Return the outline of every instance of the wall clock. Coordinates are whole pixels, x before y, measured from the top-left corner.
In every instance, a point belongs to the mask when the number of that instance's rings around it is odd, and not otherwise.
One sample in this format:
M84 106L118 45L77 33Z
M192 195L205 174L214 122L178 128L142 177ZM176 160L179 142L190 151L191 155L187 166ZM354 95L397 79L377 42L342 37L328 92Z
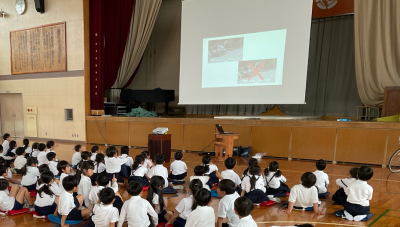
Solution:
M25 0L16 0L15 8L17 13L21 15L25 12L26 7L26 3Z

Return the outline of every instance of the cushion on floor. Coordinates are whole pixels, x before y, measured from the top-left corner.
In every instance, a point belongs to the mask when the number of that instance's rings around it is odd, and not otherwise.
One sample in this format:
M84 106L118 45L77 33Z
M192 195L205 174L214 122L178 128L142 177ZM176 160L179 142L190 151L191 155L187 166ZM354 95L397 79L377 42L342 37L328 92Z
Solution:
M212 197L220 198L219 197L219 196L217 192L217 190L214 190L210 191Z
M37 195L37 191L35 190L31 191L29 193L31 197L36 197Z
M262 202L261 202L259 206L262 207L274 205L276 202L271 200L268 201Z
M56 223L57 224L61 224L61 219L57 216L55 216L51 214L49 216L48 214L48 219L52 222ZM83 220L66 220L65 223L71 225L73 225L83 222Z
M4 211L0 211L2 213L10 215L16 215L30 212L31 211L27 208L22 208L24 209L16 210Z

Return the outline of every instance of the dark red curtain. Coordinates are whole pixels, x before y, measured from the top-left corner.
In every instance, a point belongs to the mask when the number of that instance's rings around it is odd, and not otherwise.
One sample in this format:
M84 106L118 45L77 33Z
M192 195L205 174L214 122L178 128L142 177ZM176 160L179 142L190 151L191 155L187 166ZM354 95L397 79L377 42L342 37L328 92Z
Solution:
M115 82L124 53L126 42L129 34L132 15L133 13L135 1L133 0L116 0L112 1L108 0L99 0L95 1L90 1L90 19L91 63L91 105L92 115L97 113L101 114L104 109L104 90L112 87Z

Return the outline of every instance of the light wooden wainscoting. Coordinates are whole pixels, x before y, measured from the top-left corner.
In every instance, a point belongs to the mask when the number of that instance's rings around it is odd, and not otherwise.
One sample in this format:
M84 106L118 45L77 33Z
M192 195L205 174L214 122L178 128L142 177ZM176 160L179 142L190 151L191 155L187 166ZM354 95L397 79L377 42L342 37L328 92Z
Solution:
M264 126L252 126L251 154L260 153L267 153L268 156L281 157L289 157L291 127Z

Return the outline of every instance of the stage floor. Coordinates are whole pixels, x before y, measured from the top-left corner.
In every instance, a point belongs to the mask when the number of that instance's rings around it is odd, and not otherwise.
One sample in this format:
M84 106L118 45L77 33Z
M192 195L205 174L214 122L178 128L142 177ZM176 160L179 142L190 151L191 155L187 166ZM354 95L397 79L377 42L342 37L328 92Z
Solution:
M374 171L374 176L368 183L373 187L374 191L373 198L371 202L371 212L374 214L371 220L367 222L354 222L336 217L333 212L343 208L332 203L331 196L338 188L335 183L336 178L343 178L348 176L348 171L353 165L328 164L325 172L329 175L330 181L329 190L332 194L327 198L322 200L321 208L326 214L323 216L318 216L312 212L294 211L290 214L284 213L281 204L276 204L270 207L255 208L251 214L258 225L262 227L271 226L294 226L294 224L309 223L318 226L400 226L400 174L392 174L387 168L373 167ZM287 183L290 187L299 183L301 175L305 172L310 171L315 171L315 163L304 161L293 161L274 159L279 162L281 171L288 181ZM193 173L193 169L196 165L201 164L201 157L194 153L184 153L184 160L187 164L188 168L188 176L184 185L185 189L179 191L178 196L170 197L174 195L165 195L168 210L172 210L182 198L188 196L186 189L188 188L189 182L189 178ZM57 225L43 219L35 219L29 214L22 214L24 215L10 216L1 222L1 226L31 226L48 227ZM76 143L59 143L59 146L56 150L57 156L60 160L65 159L70 161L74 152L73 147ZM243 158L237 157L237 164L234 170L240 175L247 166L248 158ZM217 215L217 210L219 199L213 197L211 205ZM272 159L261 159L260 165L264 170ZM128 194L123 187L119 191L125 201L130 198ZM130 155L133 157L142 150L132 149ZM216 163L220 171L225 170L223 163ZM90 146L86 146L86 150L90 150ZM20 174L13 177L21 178ZM164 165L169 168L169 162ZM282 201L287 201L287 198L283 198Z

